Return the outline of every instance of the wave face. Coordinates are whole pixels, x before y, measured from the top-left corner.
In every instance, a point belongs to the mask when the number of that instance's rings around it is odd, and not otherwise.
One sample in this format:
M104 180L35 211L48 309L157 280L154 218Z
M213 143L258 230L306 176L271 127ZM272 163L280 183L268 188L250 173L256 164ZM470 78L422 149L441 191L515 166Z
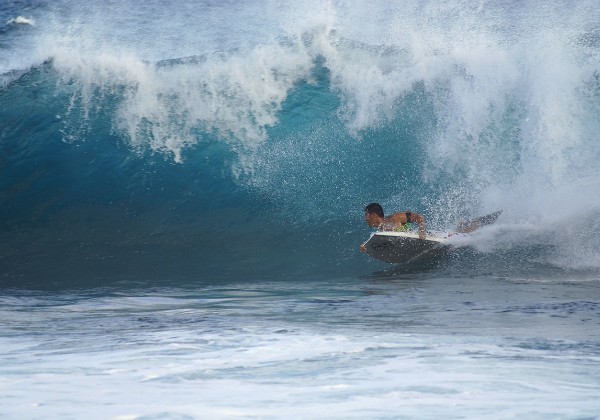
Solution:
M379 200L387 211L409 209L426 214L432 228L451 229L458 220L498 209L505 211L497 225L471 239L477 250L503 256L497 266L529 264L533 262L563 269L591 269L595 274L600 266L600 141L600 12L595 1L556 1L544 6L532 1L469 2L305 2L301 5L283 5L276 2L191 1L161 2L12 2L0 10L0 71L0 221L5 278L65 276L79 268L89 276L186 271L212 276L240 274L272 277L313 268L322 273L364 267L368 263L355 251L368 232L362 221L362 209L366 203Z

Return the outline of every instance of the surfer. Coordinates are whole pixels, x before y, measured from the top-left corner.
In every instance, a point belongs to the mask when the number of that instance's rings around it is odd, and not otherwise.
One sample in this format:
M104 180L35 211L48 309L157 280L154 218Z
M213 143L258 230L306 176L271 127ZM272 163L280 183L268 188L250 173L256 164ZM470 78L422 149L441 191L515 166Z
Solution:
M369 239L359 247L361 251L376 259L386 262L393 263L410 262L427 254L431 256L435 252L441 252L448 249L449 245L445 244L449 237L458 234L467 234L487 225L495 223L502 212L502 210L467 221L461 221L455 233L448 233L444 236L425 236L425 218L421 215L407 211L393 214L385 218L382 206L377 203L372 203L365 207L365 221L370 227L377 228L381 233L372 233ZM393 235L389 232L406 232L412 230L413 224L418 224L419 228L418 241L413 234L407 235L401 233Z
M384 212L382 206L377 203L371 203L365 207L365 222L371 227L376 227L381 231L392 231L403 232L411 230L414 224L418 224L419 230L418 229L420 239L425 239L425 219L422 215L408 211L395 213L387 217L384 216Z

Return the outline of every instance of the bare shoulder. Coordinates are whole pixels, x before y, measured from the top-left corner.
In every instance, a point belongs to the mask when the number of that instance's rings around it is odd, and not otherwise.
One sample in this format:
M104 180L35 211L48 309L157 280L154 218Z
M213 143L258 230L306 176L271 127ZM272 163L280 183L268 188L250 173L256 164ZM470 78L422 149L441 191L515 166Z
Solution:
M406 223L407 221L407 219L406 212L398 212L391 215L387 218L388 220L389 221L395 223Z

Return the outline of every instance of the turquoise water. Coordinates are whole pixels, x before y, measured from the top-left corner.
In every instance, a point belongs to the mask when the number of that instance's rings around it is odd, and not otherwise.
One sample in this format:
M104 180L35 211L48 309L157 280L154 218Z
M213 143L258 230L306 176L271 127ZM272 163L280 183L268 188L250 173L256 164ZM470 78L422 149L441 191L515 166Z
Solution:
M9 418L305 417L418 418L446 417L591 418L598 416L600 291L600 146L596 139L600 128L600 15L594 2L415 3L312 2L298 6L267 2L66 2L16 1L0 5L0 200L0 414ZM424 214L430 229L452 230L460 220L503 209L499 222L458 241L464 247L439 260L390 267L357 251L370 232L363 220L363 206L377 200L388 211L409 210Z

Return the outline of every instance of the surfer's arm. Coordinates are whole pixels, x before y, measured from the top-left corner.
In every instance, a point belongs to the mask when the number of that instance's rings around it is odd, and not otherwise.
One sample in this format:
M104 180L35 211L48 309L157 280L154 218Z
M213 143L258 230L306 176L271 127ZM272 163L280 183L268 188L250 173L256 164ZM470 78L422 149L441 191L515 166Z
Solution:
M422 215L415 213L408 213L407 216L407 222L416 223L418 223L419 227L419 235L420 239L425 239L426 234L425 227L425 219Z

